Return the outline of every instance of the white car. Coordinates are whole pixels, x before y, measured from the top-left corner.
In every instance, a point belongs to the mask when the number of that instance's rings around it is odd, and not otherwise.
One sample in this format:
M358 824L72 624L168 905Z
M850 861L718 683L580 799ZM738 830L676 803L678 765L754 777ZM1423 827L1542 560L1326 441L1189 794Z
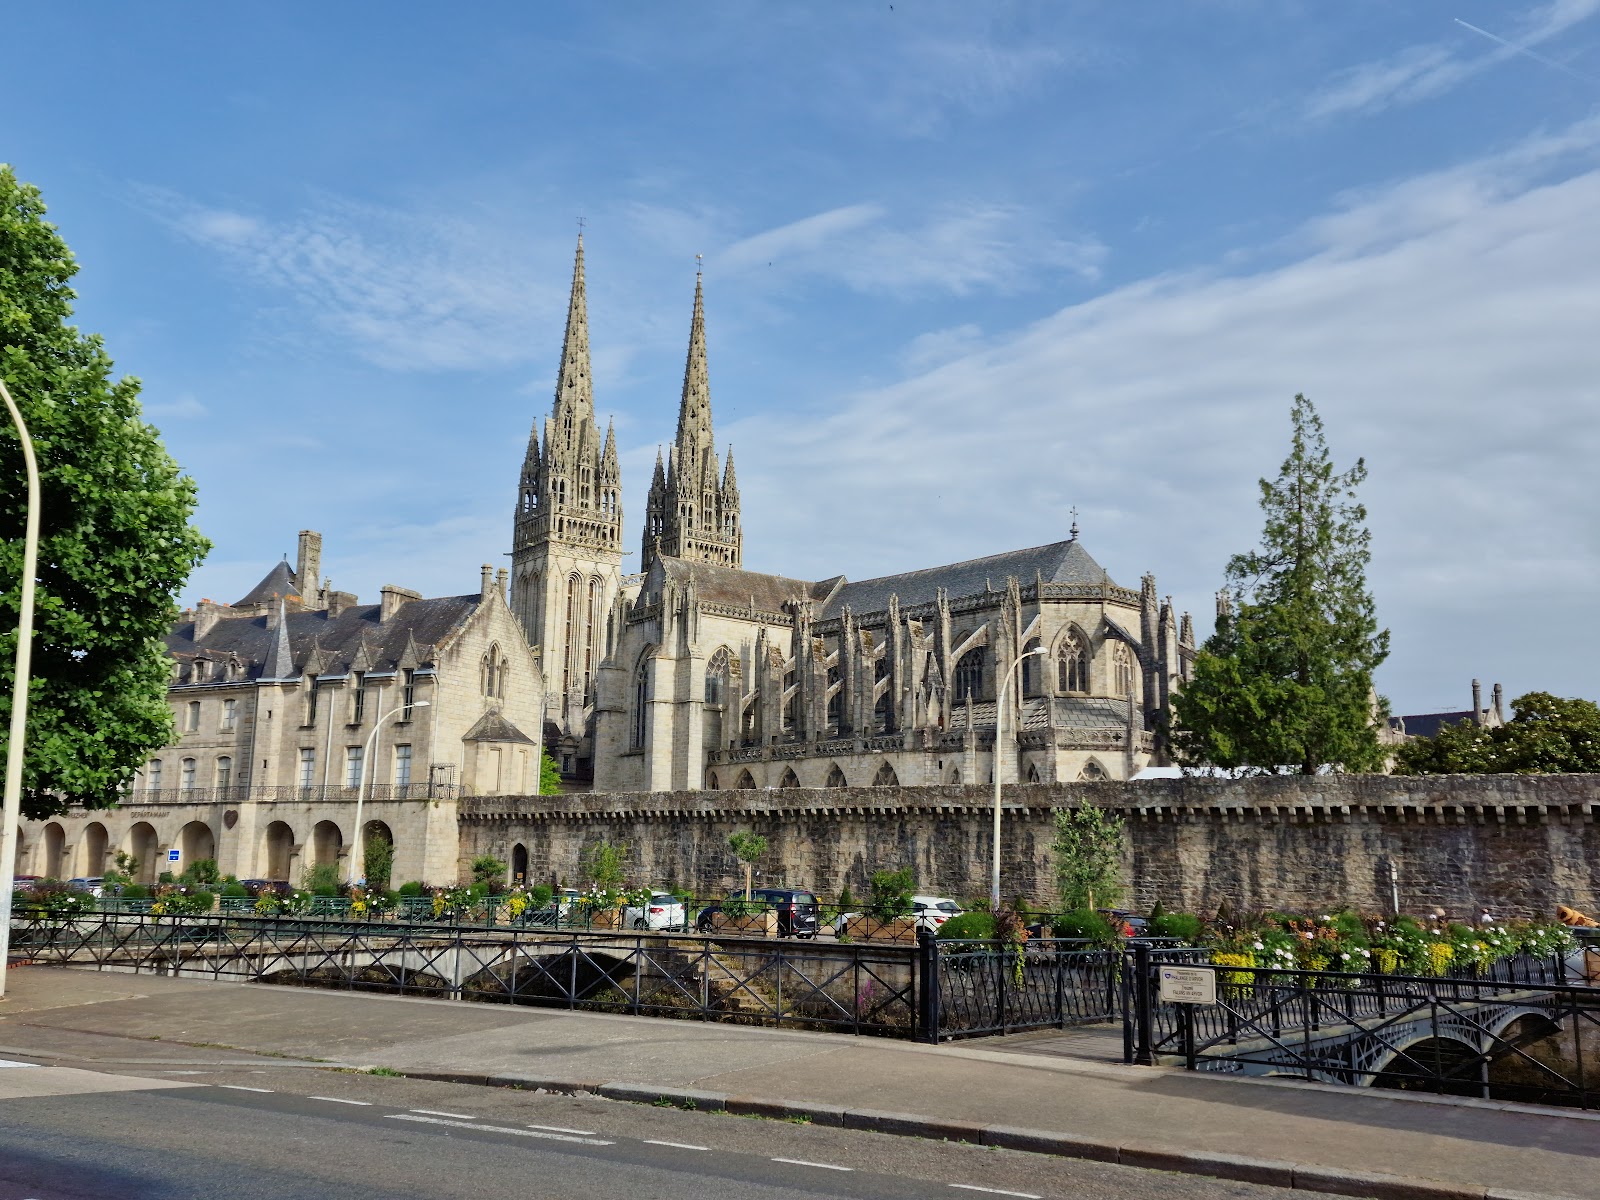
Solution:
M623 927L639 930L676 930L686 928L686 909L682 902L669 893L657 892L641 905L631 905L623 908Z
M913 913L918 929L934 932L947 921L962 914L964 910L953 900L942 897L927 895L913 895L911 899Z

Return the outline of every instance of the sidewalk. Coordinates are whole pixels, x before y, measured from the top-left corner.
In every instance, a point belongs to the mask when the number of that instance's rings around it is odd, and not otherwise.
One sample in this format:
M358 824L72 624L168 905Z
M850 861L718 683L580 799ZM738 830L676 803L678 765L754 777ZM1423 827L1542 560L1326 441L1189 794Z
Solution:
M1211 1173L1195 1156L1233 1156L1302 1166L1296 1185L1316 1189L1318 1171L1382 1174L1455 1186L1412 1191L1415 1196L1548 1194L1600 1198L1600 1116L1283 1081L1254 1081L1092 1060L1112 1049L1105 1038L1048 1033L930 1046L838 1035L288 988L29 967L9 973L10 998L0 1004L0 1055L23 1054L134 1070L201 1047L216 1061L237 1060L236 1051L293 1061L388 1067L403 1072L597 1089L601 1083L638 1084L640 1098L691 1091L747 1098L745 1108L799 1101L827 1112L875 1110L945 1123L954 1137L982 1125L1041 1131L1081 1141L1083 1157L1122 1147L1121 1162ZM1399 1183L1366 1194L1407 1195Z

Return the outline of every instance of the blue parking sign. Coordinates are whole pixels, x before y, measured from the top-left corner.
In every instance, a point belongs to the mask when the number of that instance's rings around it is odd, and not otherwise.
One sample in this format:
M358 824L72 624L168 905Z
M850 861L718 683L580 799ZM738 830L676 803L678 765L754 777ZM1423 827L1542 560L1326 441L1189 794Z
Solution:
M169 849L167 857L169 862L177 862L180 858L180 849Z

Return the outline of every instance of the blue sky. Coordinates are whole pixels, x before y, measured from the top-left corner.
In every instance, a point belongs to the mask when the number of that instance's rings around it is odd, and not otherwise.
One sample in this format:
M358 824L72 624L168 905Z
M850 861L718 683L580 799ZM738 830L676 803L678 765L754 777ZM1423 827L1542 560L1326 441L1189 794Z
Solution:
M200 522L217 547L183 598L236 599L309 527L325 532L325 573L366 598L390 581L437 594L475 589L479 563L506 561L514 484L529 426L552 396L577 216L585 217L597 408L615 416L624 459L628 545L636 545L649 467L675 421L697 254L704 255L713 395L720 440L734 444L745 505L746 566L803 577L867 577L1062 538L1076 506L1087 547L1125 584L1147 571L1207 630L1224 561L1257 539L1256 479L1282 460L1292 393L1314 398L1340 463L1366 456L1378 611L1395 636L1379 685L1401 712L1465 706L1469 678L1592 696L1600 644L1591 611L1600 587L1600 422L1600 0L1106 3L839 3L653 5L44 5L11 10L0 156L38 186L81 262L79 318L144 385L147 410L201 490Z

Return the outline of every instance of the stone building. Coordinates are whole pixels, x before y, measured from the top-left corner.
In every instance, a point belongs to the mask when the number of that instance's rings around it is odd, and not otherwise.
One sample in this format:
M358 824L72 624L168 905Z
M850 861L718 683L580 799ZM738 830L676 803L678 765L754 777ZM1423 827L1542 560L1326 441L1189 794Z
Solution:
M542 688L539 666L505 598L506 572L483 567L477 593L428 599L403 587L385 586L378 604L365 604L319 580L321 536L308 530L300 535L297 567L281 561L234 606L206 601L184 615L166 640L173 671L168 695L177 719L173 743L154 754L115 810L74 811L53 821L27 823L19 862L25 872L51 876L102 875L119 849L136 856L143 879L209 857L227 874L300 882L306 866L335 862L347 874L358 791L368 803L362 824L395 844L395 878L448 878L455 872L456 836L453 800L458 794L532 792L538 780L533 725Z
M514 526L512 604L532 643L543 648L552 690L548 712L564 771L608 791L977 782L993 778L1045 781L1128 777L1165 754L1162 740L1172 692L1187 676L1194 651L1192 623L1158 598L1152 576L1137 591L1117 585L1080 542L1076 524L1065 541L866 581L808 581L744 570L740 501L731 448L720 463L715 445L702 278L696 283L676 433L664 462L659 455L645 505L639 574L620 574L621 512L614 437L597 438L590 378L583 249L580 236L555 402L541 439L531 438L519 485ZM1005 751L995 766L997 702L1006 695Z

